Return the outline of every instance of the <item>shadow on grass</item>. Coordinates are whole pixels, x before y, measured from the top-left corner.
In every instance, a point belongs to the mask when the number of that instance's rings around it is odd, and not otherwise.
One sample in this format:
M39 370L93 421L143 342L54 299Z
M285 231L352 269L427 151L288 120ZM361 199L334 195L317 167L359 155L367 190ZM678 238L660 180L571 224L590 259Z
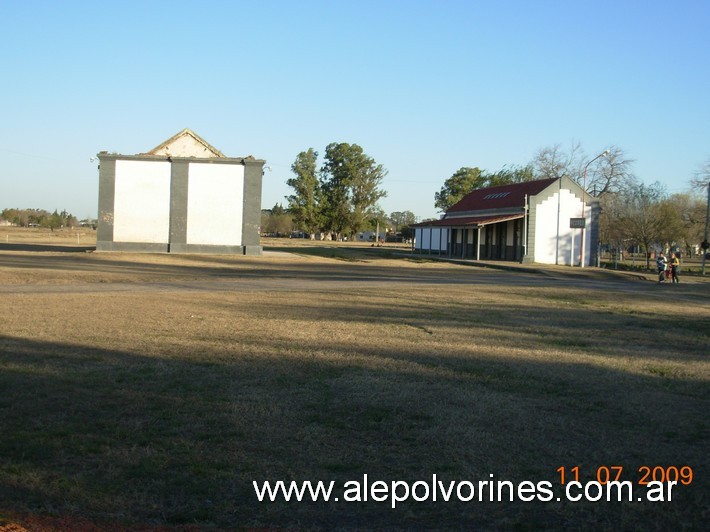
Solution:
M0 508L16 511L82 516L106 522L163 525L193 524L218 527L353 528L521 528L633 528L660 529L701 526L707 485L704 479L677 493L672 504L474 502L402 503L394 511L387 502L258 503L252 487L252 480L336 480L336 491L349 479L428 481L434 472L443 481L511 480L556 481L556 468L580 466L586 479L601 465L623 465L633 482L641 465L691 465L698 471L707 470L705 384L691 379L660 379L656 376L620 374L612 369L578 364L526 361L505 364L491 355L450 354L362 345L355 349L325 340L294 353L271 337L230 348L185 352L180 345L145 347L140 354L53 342L41 342L0 336L0 427ZM325 350L335 356L317 356Z
M21 243L13 244L0 242L0 251L42 252L78 253L90 252L96 249L96 245L88 246L83 246L79 245L75 246L65 245L37 244L29 244Z
M302 281L326 281L347 283L369 281L396 283L409 283L418 281L435 282L440 284L477 282L486 281L474 277L470 269L464 268L456 272L443 263L440 268L430 267L426 269L407 268L396 270L390 265L381 267L376 263L356 260L311 263L297 257L272 260L256 257L239 257L204 255L159 256L167 262L153 262L134 260L126 255L110 258L106 255L55 254L38 257L20 254L4 253L0 255L0 267L68 272L81 272L144 276L161 279L189 278L198 280L215 279L293 279L295 283Z

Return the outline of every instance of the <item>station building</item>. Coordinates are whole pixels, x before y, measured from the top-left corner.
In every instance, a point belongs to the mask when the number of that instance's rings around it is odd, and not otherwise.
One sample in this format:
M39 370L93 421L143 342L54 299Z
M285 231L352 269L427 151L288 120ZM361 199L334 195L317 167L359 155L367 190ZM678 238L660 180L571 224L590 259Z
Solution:
M572 180L565 177L557 179L546 179L479 189L471 192L450 208L441 219L416 224L414 249L416 253L472 260L515 261L525 263L577 265L583 260L585 266L596 265L597 254L599 203ZM581 247L584 241L584 253Z

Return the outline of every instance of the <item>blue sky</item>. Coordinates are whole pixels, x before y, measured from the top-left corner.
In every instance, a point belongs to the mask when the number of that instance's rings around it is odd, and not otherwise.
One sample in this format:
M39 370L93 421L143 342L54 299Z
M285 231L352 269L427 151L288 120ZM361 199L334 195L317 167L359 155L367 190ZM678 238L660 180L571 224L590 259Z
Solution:
M460 166L476 166L492 171L529 162L542 147L579 141L591 157L614 143L635 159L634 172L644 182L662 181L670 192L684 192L694 171L710 157L710 0L478 1L203 1L137 2L0 0L0 124L0 207L66 209L81 218L97 214L98 172L89 158L102 150L131 155L149 150L187 126L230 157L255 155L274 169L265 175L262 207L269 208L289 194L290 167L298 153L311 147L322 153L329 142L357 143L389 172L383 186L389 196L380 202L386 212L409 210L422 218L436 216L434 194Z

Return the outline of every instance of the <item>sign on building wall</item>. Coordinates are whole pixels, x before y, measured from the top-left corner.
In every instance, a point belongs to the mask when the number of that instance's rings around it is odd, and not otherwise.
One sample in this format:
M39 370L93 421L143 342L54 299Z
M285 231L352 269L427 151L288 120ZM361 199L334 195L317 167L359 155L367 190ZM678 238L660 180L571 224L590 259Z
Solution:
M585 228L585 218L570 218L570 228L573 229L578 229Z

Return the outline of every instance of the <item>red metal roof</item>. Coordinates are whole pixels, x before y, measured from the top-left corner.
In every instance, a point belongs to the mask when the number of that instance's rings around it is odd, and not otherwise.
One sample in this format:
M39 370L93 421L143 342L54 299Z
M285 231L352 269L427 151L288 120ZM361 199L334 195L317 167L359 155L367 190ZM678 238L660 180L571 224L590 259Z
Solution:
M500 215L474 216L468 217L455 217L445 218L438 220L424 222L414 225L418 226L427 227L431 226L436 227L440 227L444 226L448 227L471 226L481 226L494 223L516 219L523 218L524 214L522 212L518 214Z
M522 209L525 205L525 196L532 196L539 193L556 181L556 178L510 184L474 190L450 208L447 212L447 216L451 213L470 212L501 209L518 207Z

